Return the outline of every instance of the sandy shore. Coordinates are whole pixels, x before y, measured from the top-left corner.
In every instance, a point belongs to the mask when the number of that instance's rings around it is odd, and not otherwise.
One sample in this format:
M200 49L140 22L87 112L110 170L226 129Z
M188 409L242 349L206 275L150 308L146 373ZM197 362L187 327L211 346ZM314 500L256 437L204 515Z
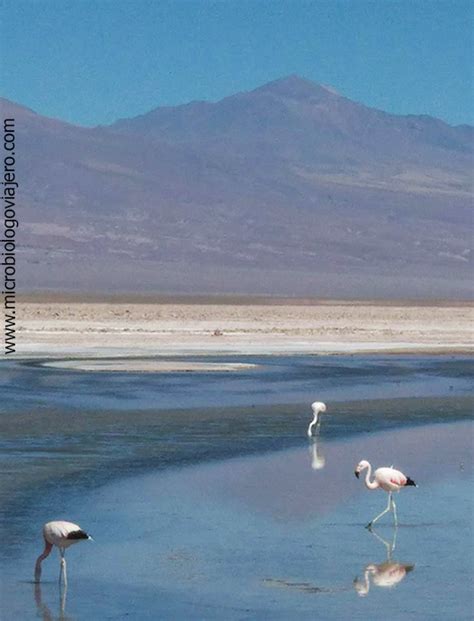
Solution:
M126 357L223 354L318 354L378 352L472 352L472 331L473 307L466 303L413 304L407 303L353 302L268 301L228 303L224 300L188 303L160 300L136 303L131 299L79 302L75 299L32 299L20 301L17 308L18 324L16 358L46 357L56 358L79 356L83 358ZM163 364L163 370L174 370L169 361ZM192 365L181 365L181 370L192 370ZM141 371L147 364L137 363Z

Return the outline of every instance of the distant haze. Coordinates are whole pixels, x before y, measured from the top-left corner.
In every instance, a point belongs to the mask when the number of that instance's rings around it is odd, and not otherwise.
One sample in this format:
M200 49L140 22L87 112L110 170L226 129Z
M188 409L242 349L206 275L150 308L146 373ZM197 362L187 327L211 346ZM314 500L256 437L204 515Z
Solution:
M19 173L20 264L18 278L22 290L57 290L90 292L211 293L265 294L325 297L469 297L472 291L472 211L473 127L454 127L429 116L396 116L355 103L329 88L292 75L215 103L201 102L156 109L140 117L121 120L108 127L81 128L41 116L8 100L2 100L2 114L16 119Z

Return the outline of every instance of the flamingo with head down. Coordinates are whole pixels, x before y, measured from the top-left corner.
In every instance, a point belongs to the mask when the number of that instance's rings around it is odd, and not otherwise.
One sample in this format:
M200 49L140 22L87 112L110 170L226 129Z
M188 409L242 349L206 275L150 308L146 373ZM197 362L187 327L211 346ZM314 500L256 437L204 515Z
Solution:
M313 414L313 419L309 425L307 432L308 437L312 438L312 431L315 424L319 428L320 423L319 414L322 412L326 412L326 407L325 403L321 402L314 402L311 406Z
M65 554L65 550L72 545L82 540L92 540L92 537L89 535L76 524L65 521L53 521L46 523L43 527L43 536L45 544L44 550L37 560L35 566L35 582L40 582L42 568L41 567L42 562L50 553L54 545L58 547L60 554L60 571L59 582L62 578L65 586L67 586L67 578Z

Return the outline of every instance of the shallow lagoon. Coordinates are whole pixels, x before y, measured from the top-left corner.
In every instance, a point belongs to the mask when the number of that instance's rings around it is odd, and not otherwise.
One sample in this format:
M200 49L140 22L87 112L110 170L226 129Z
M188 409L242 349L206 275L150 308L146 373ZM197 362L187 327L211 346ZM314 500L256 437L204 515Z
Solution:
M53 404L28 411L32 391L27 387L23 406L17 399L13 409L2 414L4 479L18 480L18 488L4 487L2 517L5 534L0 563L3 580L2 607L7 618L136 619L294 619L308 616L329 619L415 618L432 619L467 619L472 617L472 429L466 421L473 414L466 381L469 360L451 359L403 359L374 357L368 361L344 359L340 372L340 383L346 383L346 398L378 396L379 401L336 401L324 419L318 444L308 443L304 433L309 417L304 405L279 405L275 398L288 381L254 375L255 390L267 394L266 407L225 407L176 412L145 407L130 411L118 408L90 411L78 396L65 408L55 400L58 390L48 369ZM389 459L418 481L420 488L403 490L398 499L400 521L392 560L413 568L392 588L379 586L367 566L384 564L395 533L388 518L376 529L381 541L362 526L386 505L384 492L369 492L352 474L355 463L364 456L379 465ZM63 516L77 521L92 533L97 543L81 544L68 551L70 584L62 612L56 577L59 566L56 554L47 559L40 590L29 582L33 563L42 545L38 533L43 521ZM393 369L407 368L401 391L412 390L416 393L403 399L379 398L397 386ZM331 359L332 373L316 379L327 400L337 361ZM141 378L159 404L161 377ZM201 374L192 377L193 391L201 382L204 394L217 379ZM307 377L290 380L301 384L295 393L311 401ZM224 404L232 400L232 378L227 377ZM174 377L185 395L187 378ZM430 425L429 422L457 419L457 424ZM27 373L43 373L45 369L28 367Z
M327 401L422 396L441 396L469 391L474 365L471 357L447 356L352 355L348 356L223 356L187 357L186 360L210 362L231 362L256 364L257 368L233 373L159 373L89 372L44 367L45 360L24 362L16 361L0 361L0 393L3 397L0 411L22 411L25 407L42 408L56 407L107 410L146 410L177 409L300 403L311 401L316 393L319 399Z

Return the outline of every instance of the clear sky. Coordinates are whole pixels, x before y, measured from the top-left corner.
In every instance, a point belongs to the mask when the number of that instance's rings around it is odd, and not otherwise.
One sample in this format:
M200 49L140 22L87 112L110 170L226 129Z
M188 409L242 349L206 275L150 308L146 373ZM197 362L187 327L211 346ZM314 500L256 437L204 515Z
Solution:
M271 80L294 73L320 83L332 85L346 97L397 114L422 113L437 116L453 124L474 123L473 88L473 47L474 3L470 0L311 0L248 0L176 0L172 1L128 0L2 0L1 49L2 94L43 114L86 125L111 123L118 118L138 115L160 105L174 105L198 99L216 100L242 90L249 90Z

